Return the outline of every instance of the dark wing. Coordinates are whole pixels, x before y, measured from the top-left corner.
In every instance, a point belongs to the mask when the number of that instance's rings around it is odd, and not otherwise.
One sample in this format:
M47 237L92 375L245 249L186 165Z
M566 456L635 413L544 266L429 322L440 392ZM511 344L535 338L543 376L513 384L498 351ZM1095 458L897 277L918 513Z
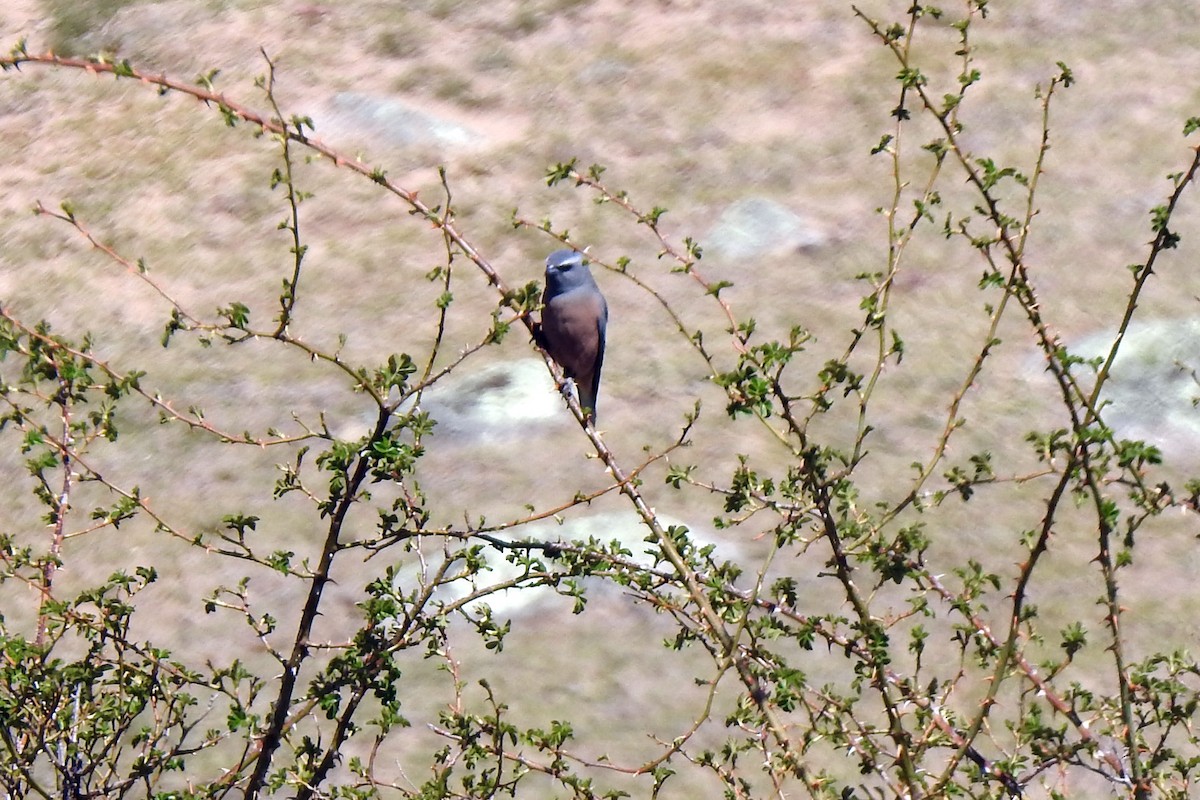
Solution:
M596 413L596 406L603 362L605 353L608 312L607 304L603 297L597 292L601 308L597 323L598 345L593 364L590 386L590 403L584 403L585 407L591 408L594 424Z

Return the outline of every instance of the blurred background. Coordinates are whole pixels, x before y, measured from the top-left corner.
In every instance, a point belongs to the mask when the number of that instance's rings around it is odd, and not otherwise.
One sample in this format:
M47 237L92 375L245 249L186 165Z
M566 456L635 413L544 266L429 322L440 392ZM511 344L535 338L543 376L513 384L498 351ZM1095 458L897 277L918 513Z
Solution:
M703 465L703 479L724 484L741 453L768 471L788 463L754 427L727 422L723 396L656 300L605 266L623 256L732 365L722 312L688 277L671 273L655 239L618 210L568 186L546 187L546 167L573 158L605 166L604 181L643 210L664 206L663 232L700 241L704 276L734 283L723 295L740 319L754 318L764 341L802 325L815 339L793 367L797 393L813 390L820 365L844 352L869 286L855 276L886 270L893 164L870 150L894 127L898 64L847 2L544 0L481 3L459 0L297 2L237 0L6 0L0 7L0 44L77 55L108 53L185 81L207 75L231 100L267 110L257 79L275 62L276 97L284 113L311 117L316 139L376 167L430 203L446 203L436 167L445 165L459 226L513 287L540 279L553 238L511 223L548 218L599 261L593 268L611 309L599 408L607 442L630 467L676 440L697 398L703 409L689 447L671 463ZM31 67L0 75L0 299L8 313L74 337L93 332L98 353L117 368L147 370L146 384L226 431L299 430L292 416L353 439L373 420L370 404L340 374L270 342L206 348L190 336L159 346L170 305L63 224L29 213L70 200L81 222L199 315L242 301L263 326L277 313L279 285L292 271L283 194L269 186L279 147L190 99L104 76ZM1076 82L1055 97L1028 259L1048 326L1085 357L1105 353L1152 234L1149 215L1192 156L1183 121L1200 112L1200 7L1186 0L1006 0L971 28L971 55L982 76L959 113L972 152L1031 175L1043 126L1038 95L1065 62ZM670 741L694 718L706 657L661 648L671 624L609 589L578 619L567 600L547 593L500 609L518 620L505 653L491 654L466 636L459 652L466 670L524 698L515 711L529 722L571 716L594 755L633 760L655 752L646 731ZM559 400L523 329L480 351L428 398L439 425L418 474L438 524L510 520L604 486L608 478ZM442 285L425 277L446 259L441 237L370 183L317 159L296 164L307 256L293 334L368 367L397 352L428 355ZM985 264L961 242L940 236L940 218L906 251L890 315L906 344L904 362L884 375L861 485L865 505L899 500L946 424L947 406L983 345L990 297L977 288ZM120 441L94 454L106 478L141 491L181 532L211 534L233 512L261 515L260 542L306 555L319 545L323 524L300 497L270 497L284 453L226 447L144 412L124 420ZM1197 275L1190 235L1200 232L1195 198L1185 197L1175 220L1184 244L1158 264L1113 383L1110 423L1165 450L1172 482L1197 470ZM140 563L156 563L164 579L144 597L143 632L192 658L262 657L256 637L227 616L203 614L201 597L247 572L139 523L68 542L63 590ZM1003 341L966 401L950 461L987 449L1009 476L1035 468L1024 434L1064 424L1029 328L1014 313L999 332ZM1127 578L1134 648L1150 649L1166 631L1195 640L1194 524L1166 519ZM933 552L951 564L974 557L1009 576L1021 556L1016 534L1036 524L1038 485L1006 488L941 512ZM718 531L719 497L665 487L662 461L646 471L646 493L657 507L753 570L770 548L754 524ZM1054 618L1081 614L1098 593L1098 576L1071 570L1096 546L1087 537L1062 543L1033 594ZM469 262L457 261L443 361L484 337L498 298ZM923 26L914 51L938 96L957 85L960 6L947 3L946 18ZM608 495L529 536L643 537L619 499ZM0 455L10 473L0 525L35 542L44 534L11 431ZM345 560L320 634L334 642L351 634L363 585L383 567ZM411 719L433 718L445 700L445 677L414 657ZM919 147L937 133L919 117L905 132L902 180L922 185L931 159ZM302 585L255 572L249 590L266 607L289 607ZM5 586L4 616L14 626L33 618L35 595ZM836 447L850 442L856 420L835 411L818 432ZM861 13L889 24L901 20L910 3L862 0ZM971 214L960 173L946 169L947 209ZM823 558L799 554L780 570L815 581ZM409 746L420 752L435 738L417 724Z

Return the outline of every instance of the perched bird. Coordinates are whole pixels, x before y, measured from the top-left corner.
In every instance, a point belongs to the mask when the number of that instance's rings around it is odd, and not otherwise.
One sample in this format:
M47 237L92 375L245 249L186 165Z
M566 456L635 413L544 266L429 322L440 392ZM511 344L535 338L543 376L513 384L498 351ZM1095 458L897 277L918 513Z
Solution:
M595 423L597 397L605 347L608 311L606 302L590 272L582 253L564 249L551 253L546 262L546 284L542 299L543 307L540 325L534 328L535 341L562 367L565 377L574 381L577 388L579 401L586 418Z

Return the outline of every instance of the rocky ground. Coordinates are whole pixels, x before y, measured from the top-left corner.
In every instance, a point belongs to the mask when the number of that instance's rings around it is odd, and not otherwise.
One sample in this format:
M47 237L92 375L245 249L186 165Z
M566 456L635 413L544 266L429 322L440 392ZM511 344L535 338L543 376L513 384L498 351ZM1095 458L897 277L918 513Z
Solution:
M445 164L460 226L514 286L541 279L541 261L558 243L510 220L550 218L607 265L626 255L639 275L718 341L724 318L685 276L671 274L653 237L583 191L544 185L545 168L573 157L606 165L605 179L644 209L665 205L664 231L676 243L691 235L703 244L705 274L734 284L724 295L740 318L755 317L765 339L802 324L817 337L803 364L811 372L845 347L865 288L855 276L886 264L887 231L877 209L890 203L893 175L871 149L890 128L897 67L846 2L549 0L428 0L92 2L81 26L65 25L67 3L8 0L0 7L0 45L117 54L144 69L188 79L217 70L217 88L253 107L267 106L254 82L271 58L284 113L312 116L316 137L442 203L436 167ZM71 201L89 228L130 258L144 258L159 285L203 314L237 299L268 320L292 261L277 225L287 209L269 183L278 150L192 100L105 78L31 67L0 76L0 302L25 319L45 317L66 334L94 331L102 353L234 431L326 417L334 432L348 437L368 423L369 408L337 375L259 342L236 350L157 344L170 307L63 225L28 213L33 204ZM982 80L962 111L968 142L979 154L1029 170L1041 131L1037 91L1066 61L1078 82L1057 99L1030 260L1048 320L1065 341L1088 351L1118 320L1131 279L1125 266L1144 258L1150 215L1191 155L1180 128L1200 110L1200 15L1190 2L1017 0L995 4L973 35ZM420 475L441 521L508 518L603 485L607 478L558 401L525 336L516 334L476 355L428 401L444 423ZM308 259L296 330L313 343L364 363L429 348L438 285L423 277L443 260L443 241L368 183L318 160L297 165ZM880 391L881 420L863 486L889 498L910 462L927 454L985 331L980 262L930 229L898 279L893 316L907 343L906 358ZM630 463L672 442L697 397L705 404L686 463L705 463L721 481L751 440L723 420L723 399L657 302L621 275L596 268L612 312L601 404L607 441ZM519 627L509 653L536 652L540 638L574 637L585 666L544 658L570 673L529 700L530 716L583 713L580 727L630 752L625 724L671 736L682 720L653 677L687 684L695 666L685 658L646 675L645 659L659 659L662 621L613 597L581 624L553 596ZM318 534L302 503L269 501L276 457L222 448L136 418L105 466L114 479L139 484L187 530L213 530L231 510L266 507L263 537L299 549ZM1178 219L1185 246L1163 265L1142 303L1146 335L1132 340L1118 421L1164 447L1183 473L1196 470L1194 353L1197 282L1189 243L1200 230L1200 205L1188 198ZM1054 408L1032 401L1048 387L1029 333L1015 320L967 407L960 455L983 446L1015 454L1030 426L1053 422ZM155 596L188 630L178 647L213 656L228 649L221 625L199 613L199 597L233 573L213 575L206 555L171 544L175 567ZM661 464L646 474L652 500L745 559L759 558L766 546L751 530L730 536L710 530L714 499L663 488ZM455 301L445 337L447 357L484 335L497 300L480 275L456 263ZM85 582L125 561L159 557L162 537L134 528L120 543L79 541L65 579ZM1031 522L1007 517L962 513L963 537L941 545L957 556ZM509 687L544 683L542 665L507 654L475 666ZM932 23L924 44L935 81L954 81L954 29ZM1195 572L1191 548L1166 543L1147 560ZM1148 614L1161 601L1160 585L1130 592L1129 603ZM588 510L616 532L620 501L605 497ZM866 15L898 19L908 3L863 0ZM340 576L342 610L351 615L360 587L352 570ZM24 485L5 500L14 518L35 511ZM1072 596L1070 577L1047 600ZM264 580L264 594L293 590ZM913 142L933 132L918 121Z

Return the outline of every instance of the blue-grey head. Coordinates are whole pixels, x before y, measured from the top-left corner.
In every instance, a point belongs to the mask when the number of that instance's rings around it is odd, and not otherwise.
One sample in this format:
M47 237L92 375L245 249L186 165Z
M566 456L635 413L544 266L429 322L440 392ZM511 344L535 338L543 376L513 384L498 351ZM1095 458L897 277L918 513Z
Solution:
M546 278L547 290L554 295L581 287L595 285L583 253L567 249L561 249L550 254L546 261Z

